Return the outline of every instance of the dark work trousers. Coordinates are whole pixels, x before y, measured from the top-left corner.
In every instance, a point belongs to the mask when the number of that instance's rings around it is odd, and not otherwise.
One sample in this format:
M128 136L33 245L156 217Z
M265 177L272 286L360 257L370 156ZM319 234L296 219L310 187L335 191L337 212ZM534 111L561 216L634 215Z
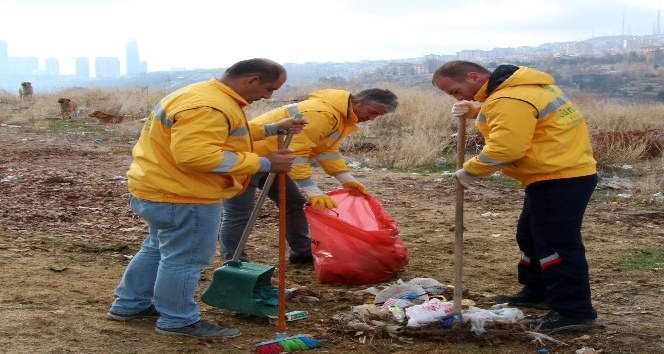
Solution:
M262 188L267 180L268 173L259 173L252 176L246 190L240 195L222 201L223 215L219 234L222 263L232 259L247 225L255 205L256 193L257 189ZM288 243L290 256L302 257L311 256L311 240L309 236L309 226L303 208L307 200L300 192L297 185L290 177L286 175L286 238ZM278 175L274 180L267 196L278 205ZM245 261L249 259L243 249L239 259Z
M526 295L546 298L550 309L566 316L594 318L596 313L592 306L589 279L589 271L581 235L581 227L585 210L598 181L597 174L587 176L534 182L526 187L522 212L519 219L516 234L517 243L522 253L518 268L518 281L523 284Z

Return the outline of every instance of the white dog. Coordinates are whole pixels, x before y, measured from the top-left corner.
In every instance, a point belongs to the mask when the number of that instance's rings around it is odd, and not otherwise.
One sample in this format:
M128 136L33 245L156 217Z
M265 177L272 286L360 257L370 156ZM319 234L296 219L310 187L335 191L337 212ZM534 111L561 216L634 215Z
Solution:
M19 90L19 97L21 100L30 101L32 100L33 92L33 88L31 84L31 82L22 82L20 87Z

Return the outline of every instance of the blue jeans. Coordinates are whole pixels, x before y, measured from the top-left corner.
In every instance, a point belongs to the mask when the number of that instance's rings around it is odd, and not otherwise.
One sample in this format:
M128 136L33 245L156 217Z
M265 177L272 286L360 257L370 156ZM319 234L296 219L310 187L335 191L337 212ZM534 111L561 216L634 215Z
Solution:
M187 326L201 320L198 305L194 299L201 273L211 262L215 254L221 209L221 203L209 204L180 204L146 201L130 195L130 207L149 224L149 233L138 252L129 263L120 283L115 292L117 297L110 308L112 312L122 314L132 314L148 308L152 303L161 315L157 322L159 328L175 328Z
M252 176L247 189L240 195L222 201L223 209L223 216L219 235L221 246L221 252L222 263L231 260L249 220L255 204L256 190L264 185L268 175L267 173L260 173ZM303 209L306 199L300 192L296 183L287 176L286 181L286 237L289 248L289 256L302 257L311 256L311 243L308 224ZM270 199L278 203L278 177L276 177L268 193ZM248 260L247 256L243 249L240 260Z
M517 226L516 239L523 256L518 266L519 282L525 286L524 290L527 295L546 298L550 308L564 316L572 316L588 318L596 318L596 312L591 303L591 291L589 281L589 268L585 255L585 249L582 240L581 229L584 213L598 180L597 174L587 176L543 181L526 186L522 212Z

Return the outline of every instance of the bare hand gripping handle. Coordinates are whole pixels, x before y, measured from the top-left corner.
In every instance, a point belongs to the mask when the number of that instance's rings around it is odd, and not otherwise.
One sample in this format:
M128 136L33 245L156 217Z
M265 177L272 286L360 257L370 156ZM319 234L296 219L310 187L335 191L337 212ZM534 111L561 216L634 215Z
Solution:
M253 210L248 221L247 225L246 225L240 240L232 258L232 261L237 261L245 248L248 237L252 230L259 213L264 203L273 182L277 174L273 172L270 172L262 188ZM284 148L287 148L292 139L293 133L289 131L284 141ZM293 117L296 119L302 119L302 113L298 113Z

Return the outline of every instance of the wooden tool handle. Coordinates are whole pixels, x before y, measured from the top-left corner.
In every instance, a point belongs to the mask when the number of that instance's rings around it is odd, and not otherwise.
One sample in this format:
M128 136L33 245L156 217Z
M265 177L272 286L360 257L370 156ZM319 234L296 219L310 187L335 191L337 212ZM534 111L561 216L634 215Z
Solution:
M285 272L286 258L286 173L278 173L278 198L279 220L279 245L278 296L278 314L277 333L285 333L285 282L286 276ZM286 144L282 136L279 136L279 149L283 149Z
M461 302L463 295L463 284L462 280L463 272L463 240L464 224L463 220L464 198L464 186L455 178L456 197L455 214L455 232L454 255L454 269L455 275L454 279L453 308L454 313L461 315ZM459 116L457 140L457 169L462 168L465 158L466 132L466 119Z

